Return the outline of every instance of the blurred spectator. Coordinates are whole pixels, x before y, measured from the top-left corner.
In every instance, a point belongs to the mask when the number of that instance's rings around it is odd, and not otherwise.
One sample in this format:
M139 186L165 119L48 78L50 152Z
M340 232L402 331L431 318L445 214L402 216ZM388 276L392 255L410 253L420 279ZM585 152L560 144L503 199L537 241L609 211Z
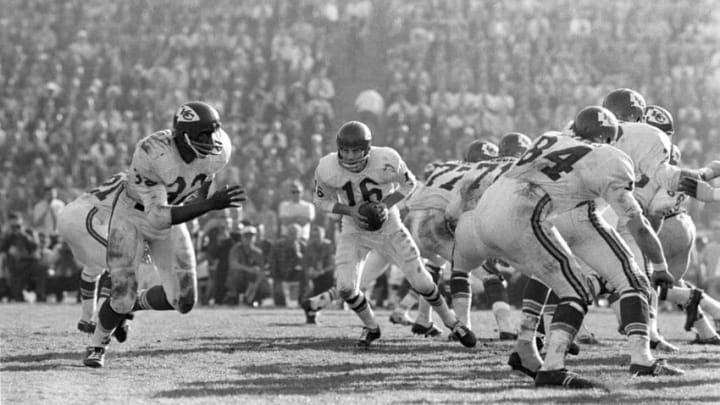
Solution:
M309 296L314 296L326 291L335 285L334 271L334 245L330 240L325 237L325 229L317 224L311 227L310 237L303 260L304 273L303 282L307 289L302 298Z
M74 258L71 250L67 243L55 240L51 237L48 241L48 250L45 256L47 260L45 264L48 269L49 277L47 283L47 295L55 295L55 301L59 303L64 299L64 292L76 291L75 302L80 302L80 292L78 289L78 282L83 267ZM42 240L41 234L39 234L41 246Z
M65 206L65 202L64 202L58 198L58 192L57 187L49 186L45 188L45 197L34 205L33 210L33 217L32 225L35 230L39 232L43 232L46 235L52 235L56 234L57 228L57 219L60 212Z
M47 267L43 266L39 258L39 242L36 234L31 229L24 227L23 220L19 213L11 213L9 217L9 226L0 239L0 253L6 254L5 263L8 269L11 299L19 302L23 301L23 290L30 290L34 291L39 302L45 302L46 296Z
M262 297L256 297L257 287L264 282L265 277L264 266L264 258L262 250L255 245L256 242L257 230L254 226L249 225L243 227L239 232L240 236L240 240L233 245L229 253L229 268L227 280L227 292L224 303L230 305L237 305L241 302L245 304L256 306L262 301Z
M295 297L299 302L305 289L299 285L303 279L303 260L305 248L305 243L300 236L301 227L297 224L292 224L288 226L288 233L281 238L278 242L273 245L270 256L270 270L273 281L273 297L275 306L283 307L287 306L288 299Z
M289 226L294 224L299 226L299 235L301 239L308 240L310 235L310 225L315 219L315 207L313 203L302 199L304 188L302 184L299 180L293 180L290 184L289 189L290 199L281 201L278 208L278 215L280 223L282 236L288 234Z

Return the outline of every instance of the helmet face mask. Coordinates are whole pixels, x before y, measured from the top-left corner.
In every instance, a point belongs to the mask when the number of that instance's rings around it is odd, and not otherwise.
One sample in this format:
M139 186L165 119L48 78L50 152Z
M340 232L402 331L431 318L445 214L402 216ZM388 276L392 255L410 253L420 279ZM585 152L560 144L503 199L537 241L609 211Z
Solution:
M218 155L222 152L223 146L219 136L223 132L221 125L219 114L213 107L204 102L194 101L182 105L178 110L173 119L173 129L176 137L181 143L185 145L199 158L204 158L211 155Z
M338 152L337 153L339 164L344 168L353 172L358 172L364 169L368 160L371 147L371 141L372 137L369 128L364 124L358 121L349 121L341 126L337 134L336 140Z

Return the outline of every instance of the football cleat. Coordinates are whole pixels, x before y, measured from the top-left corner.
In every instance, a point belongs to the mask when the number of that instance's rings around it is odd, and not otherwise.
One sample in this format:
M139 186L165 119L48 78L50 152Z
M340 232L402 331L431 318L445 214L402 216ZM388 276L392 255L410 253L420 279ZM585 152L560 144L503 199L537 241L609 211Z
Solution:
M371 343L381 337L381 333L379 327L372 329L364 326L361 335L358 341L356 342L355 347L360 348L369 348Z
M317 324L317 319L316 319L318 312L318 311L312 309L311 301L308 299L306 299L302 301L301 306L303 309L305 313L306 319L306 323L309 324Z
M558 370L539 370L535 378L535 387L563 387L573 389L590 389L597 388L607 390L607 388L600 384L582 377L575 373L563 368Z
M502 341L512 341L516 340L518 336L517 334L518 333L501 331L500 333L499 331L499 340Z
M88 321L80 320L77 325L77 329L83 333L92 334L94 333L96 327L96 323L91 321Z
M438 337L442 335L442 331L431 322L429 326L424 326L418 323L414 323L411 328L411 332L416 335L421 335L427 337L433 338Z
M701 345L720 345L720 336L717 334L708 338L700 338L700 336L696 334L695 339L689 342L690 344Z
M414 325L414 323L405 312L393 312L389 317L389 321L393 324L395 324L405 326L409 326Z
M683 375L686 373L681 369L668 365L665 359L658 359L651 365L647 366L635 364L631 364L630 369L630 373L635 376L676 376Z
M128 336L129 328L127 321L134 319L134 314L130 313L125 316L125 317L116 328L113 332L112 336L113 335L120 344L126 341Z
M475 347L477 343L477 338L473 331L461 322L457 321L450 329L453 335L455 335L462 345L466 347Z
M521 357L518 352L512 352L509 358L507 364L513 369L511 370L519 371L534 379L536 378L537 372L529 369L525 367L522 363Z
M83 362L84 366L95 368L100 368L104 366L105 348L103 347L94 347L90 346L86 348L85 355Z
M656 350L667 353L675 353L679 352L679 348L676 346L666 341L663 337L659 337L659 340L650 340L650 349Z
M699 289L695 288L691 291L690 298L685 308L686 315L686 319L684 327L685 331L691 331L694 324L698 317L699 309L698 311L699 304L703 296L703 291Z

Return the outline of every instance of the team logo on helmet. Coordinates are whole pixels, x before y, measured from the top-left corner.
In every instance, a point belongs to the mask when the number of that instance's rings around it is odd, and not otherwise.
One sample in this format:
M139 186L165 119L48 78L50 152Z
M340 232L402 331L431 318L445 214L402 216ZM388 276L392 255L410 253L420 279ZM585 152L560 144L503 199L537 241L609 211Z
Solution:
M633 107L644 108L645 104L644 100L642 100L637 92L631 91L630 94L630 106Z
M200 121L200 118L196 111L184 104L177 112L176 117L178 122L196 122Z
M664 114L659 110L653 107L648 107L645 112L645 121L649 123L664 124L670 123L669 122L665 114Z
M604 111L600 110L597 112L598 116L598 121L601 127L613 127L615 126L610 118Z

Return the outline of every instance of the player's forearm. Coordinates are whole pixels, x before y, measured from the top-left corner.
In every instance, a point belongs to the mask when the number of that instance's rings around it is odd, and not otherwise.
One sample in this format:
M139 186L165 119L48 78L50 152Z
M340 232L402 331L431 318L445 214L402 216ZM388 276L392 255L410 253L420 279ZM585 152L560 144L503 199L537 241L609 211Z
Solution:
M215 209L214 203L210 200L199 200L183 205L174 205L168 206L170 214L170 224L174 225L187 222Z
M340 203L335 202L337 203L334 203L330 211L329 212L336 214L342 215L346 215L351 216L352 214L352 208L347 205Z
M405 198L405 194L404 194L399 191L396 191L386 196L382 201L382 203L386 205L389 208L393 206L399 202L404 198Z
M662 246L655 232L654 232L646 218L641 215L635 215L629 219L627 226L634 239L643 253L647 256L651 263L656 264L662 264L666 269L664 254Z

